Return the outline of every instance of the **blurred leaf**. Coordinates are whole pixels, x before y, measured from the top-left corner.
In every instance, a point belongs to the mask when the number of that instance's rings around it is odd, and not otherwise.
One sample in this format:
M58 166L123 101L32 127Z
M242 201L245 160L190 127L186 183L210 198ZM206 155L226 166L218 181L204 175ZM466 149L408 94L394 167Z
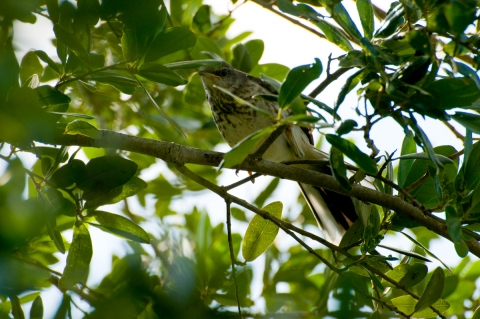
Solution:
M348 52L353 50L353 48L350 42L347 37L334 26L327 22L323 20L321 20L314 23L322 30L328 40L336 45L343 50Z
M474 313L471 319L480 319L480 306L476 308Z
M237 69L244 72L248 73L252 68L253 66L252 59L249 52L246 47L242 44L241 43L236 45L233 49L233 55L232 66Z
M42 298L39 296L37 296L34 301L31 307L30 312L30 319L41 319L43 318L43 314L44 312Z
M416 312L415 308L418 301L409 295L405 295L399 297L393 298L391 301L393 305L397 307L401 312L408 314L412 314L415 310L414 317L417 318L433 318L438 316L432 309L428 308ZM434 307L441 313L447 311L450 305L447 301L440 299L431 305Z
M358 124L356 121L349 119L342 121L336 130L337 135L341 136L342 135L346 134L352 131L353 129L354 128L358 126Z
M397 29L404 21L403 17L405 13L403 5L399 2L395 2L391 4L391 7L386 16L383 23L380 27L375 33L375 37L385 38L393 34Z
M134 223L130 220L122 216L102 211L96 211L88 215L93 216L101 226L99 228L108 232L124 238L132 240L140 243L149 244L150 242L150 238L148 234L139 226ZM98 225L91 223L89 224L93 226L98 227Z
M249 224L249 226L245 234L242 246L242 254L246 262L253 261L265 251L274 241L279 229L274 223L256 214ZM275 217L280 219L282 215L283 205L281 202L273 202L262 208L265 211Z
M332 172L332 174L335 179L340 185L343 189L350 191L352 187L347 177L346 164L345 166L343 155L338 149L332 146L330 150L330 155L329 159L330 165Z
M78 223L74 228L73 239L68 254L65 268L59 282L59 287L65 290L74 288L73 286L85 280L88 274L90 262L93 253L90 235L86 227L82 223Z
M462 112L455 112L455 114L451 115L450 115L452 119L464 126L466 128L475 133L480 134L480 116L474 114Z
M192 28L194 31L203 33L209 31L212 27L212 23L210 19L210 6L206 5L202 5L197 11L194 16L192 22Z
M414 159L401 159L399 163L398 174L398 185L403 188L406 186L405 183L407 177L414 162ZM416 152L416 144L413 135L409 129L406 133L402 143L401 156L411 154Z
M102 136L101 132L97 130L94 126L87 122L80 120L75 120L67 125L65 129L64 134L73 135L81 135L93 138L94 139L100 139L103 137Z
M369 39L371 39L373 35L374 29L375 31L374 20L374 15L373 8L372 4L370 0L358 0L356 1L357 11L358 11L365 37Z
M389 246L381 245L379 243L378 247L381 247L410 257L415 258L422 261L426 262L430 262L432 261L422 255L414 252L401 249Z
M84 19L89 28L93 28L97 23L99 19L100 15L100 7L99 0L77 0L77 2L78 14L82 16L82 19Z
M421 152L423 153L415 153L402 155L398 158L401 160L410 160L414 159L419 160L430 160L429 156L425 153ZM450 164L454 164L453 160L447 157L440 154L435 154L435 156L438 160L438 161L444 165Z
M360 151L356 145L351 142L336 135L331 134L327 134L326 138L329 143L355 162L359 167L367 173L372 174L377 174L377 168L374 162L369 156L364 153Z
M386 273L386 277L387 276L395 281L399 284L406 287L412 287L416 285L422 281L426 276L428 272L428 268L424 264L416 263L413 264L401 264L397 266L392 270ZM383 279L382 281L383 284L390 287L393 287L393 285Z
M221 61L213 60L197 60L193 61L183 61L170 63L163 65L166 67L170 69L191 69L198 68L202 66L209 66L213 67L221 65Z
M245 43L244 45L247 50L248 51L251 58L251 62L253 68L254 67L258 65L258 63L262 56L264 51L264 44L263 40L257 39L253 40L251 40Z
M257 197L253 202L257 207L262 207L265 203L265 202L273 193L277 188L279 184L280 180L279 178L274 178L269 184Z
M24 313L21 307L21 305L18 296L12 295L9 298L11 302L12 308L12 313L14 318L17 319L25 319Z
M458 242L455 242L454 245L456 251L458 256L462 258L466 257L469 251L469 249L467 245L463 239Z
M54 172L50 179L51 183L60 188L66 188L80 181L86 173L86 167L83 161L77 159L73 159L63 166Z
M146 63L141 65L138 71L139 75L147 79L152 81L169 85L174 86L183 85L187 83L187 81L181 77L176 73L169 68L160 64L152 63Z
M55 33L57 40L62 43L75 53L75 55L83 61L88 64L90 58L88 53L76 36L76 35L66 30L65 28L58 24L56 24L53 29Z
M290 70L286 66L279 64L273 63L269 63L267 64L263 64L257 65L251 70L250 74L257 77L262 77L260 78L264 79L262 75L266 75L278 81L283 81Z
M462 234L460 220L454 207L450 205L447 205L445 209L446 217L446 222L448 233L454 243L460 242L462 238Z
M104 71L100 72L96 72L90 75L90 78L93 80L110 85L118 90L123 93L132 95L135 91L136 83L137 83L134 79L127 77L118 72L112 71Z
M429 281L422 295L418 301L415 305L415 312L418 312L432 305L439 300L442 294L445 280L445 276L443 270L438 266L434 271L432 276Z
M33 51L28 51L22 59L20 67L20 78L22 83L25 83L33 74L37 74L38 76L42 75L43 71L43 67L39 61L38 57L37 56Z
M285 81L282 85L280 89L278 102L280 107L283 108L289 105L295 98L299 96L302 91L314 80L318 78L322 72L323 69L320 60L316 58L314 64L306 65L299 66L294 68L289 72Z
M152 62L181 50L188 50L194 47L197 40L195 36L192 31L187 28L181 27L172 27L159 34L152 43L149 48L145 56L145 62Z
M449 78L437 80L430 85L425 89L434 97L432 102L435 107L446 110L457 107L466 108L478 109L480 100L480 92L474 80L470 78Z
M117 187L107 192L95 193L91 193L84 197L87 201L84 206L85 209L93 208L108 204L113 204L132 196L147 188L146 182L139 178L135 176L125 184Z
M480 143L478 142L474 144L474 145L466 162L465 166L464 175L464 179L466 188L470 190L474 189L478 183L480 179Z

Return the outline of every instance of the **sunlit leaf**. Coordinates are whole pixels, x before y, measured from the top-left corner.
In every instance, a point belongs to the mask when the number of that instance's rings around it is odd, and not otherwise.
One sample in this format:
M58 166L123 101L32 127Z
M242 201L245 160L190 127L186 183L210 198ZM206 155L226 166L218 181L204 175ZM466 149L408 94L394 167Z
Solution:
M89 123L81 120L75 120L66 126L64 134L75 135L82 135L93 138L94 139L98 139L102 138L102 134L99 130Z
M95 217L96 221L102 226L101 228L111 233L119 236L125 238L138 242L147 244L150 243L150 238L148 234L141 227L134 223L130 220L122 216L102 211L96 211L88 215ZM91 223L92 226L98 227L98 225Z

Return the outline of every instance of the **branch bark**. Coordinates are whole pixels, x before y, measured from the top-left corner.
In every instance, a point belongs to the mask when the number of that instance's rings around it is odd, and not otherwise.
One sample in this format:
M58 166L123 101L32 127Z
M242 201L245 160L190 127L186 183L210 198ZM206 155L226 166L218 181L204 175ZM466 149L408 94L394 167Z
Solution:
M344 190L332 176L309 170L283 164L271 162L252 157L248 157L242 164L238 165L234 169L249 171L313 185L353 197L366 202L373 203L392 210L412 220L443 237L451 241L445 221L435 216L424 214L420 209L404 201L398 197L389 195L358 185L354 185L351 191ZM223 158L223 153L198 149L169 142L159 141L122 134L105 130L100 130L102 137L98 139L93 139L85 136L57 134L43 137L36 140L42 143L54 145L93 147L116 149L133 152L155 157L176 165L193 164L218 167ZM480 243L472 239L466 242L470 252L480 258Z

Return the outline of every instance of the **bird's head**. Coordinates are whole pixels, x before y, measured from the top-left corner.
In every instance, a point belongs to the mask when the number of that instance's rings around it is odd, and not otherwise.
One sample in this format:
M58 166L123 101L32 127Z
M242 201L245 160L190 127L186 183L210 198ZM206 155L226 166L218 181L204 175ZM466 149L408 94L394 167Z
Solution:
M207 66L200 69L198 73L200 75L205 88L206 89L212 90L214 85L220 87L230 90L238 86L241 80L247 76L243 73L235 69L229 64L225 62L222 62L221 65L213 67Z

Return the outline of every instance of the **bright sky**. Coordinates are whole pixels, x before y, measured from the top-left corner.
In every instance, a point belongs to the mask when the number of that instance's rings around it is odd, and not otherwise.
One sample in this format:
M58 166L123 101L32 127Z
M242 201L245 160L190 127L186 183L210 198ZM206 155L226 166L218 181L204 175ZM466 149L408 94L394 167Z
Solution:
M265 51L260 63L279 63L291 67L312 63L316 57L320 58L325 68L330 52L334 58L344 53L337 47L307 31L263 9L254 3L248 2L232 14L236 21L232 26L228 35L233 37L245 31L254 31L248 39L262 39L265 43ZM38 49L46 51L50 56L56 56L55 49L44 39L53 38L52 26L40 16L39 23L34 25L18 23L15 26L15 42L19 59L29 49ZM91 274L88 284L95 284L108 272L112 253L121 255L126 245L123 240L102 233L91 227L92 238L94 245L94 255L91 265L105 265ZM205 193L200 196L189 196L187 201L177 202L173 208L186 213L194 206L205 208L209 211L213 225L224 221L224 203L217 195ZM386 119L377 124L372 133L375 142L382 152L391 152L400 147L404 134L402 129L392 120ZM463 148L461 142L453 136L442 123L431 120L424 121L419 118L419 122L430 138L434 146L450 144L459 149ZM299 205L295 204L298 193L297 187L293 182L281 181L281 187L273 195L270 201L281 200L289 204L292 217L298 215ZM459 260L451 243L441 240L436 240L432 250L449 265L455 265ZM248 200L252 199L272 180L266 177L258 179L256 183L235 189L234 194ZM318 99L333 107L338 92L342 86L346 76L331 85ZM357 104L356 92L352 92L340 110L343 119L356 118L353 111ZM205 4L210 4L216 13L226 13L232 6L229 0L205 0ZM46 318L53 316L57 301L62 296L55 290L50 290L48 297L51 302L46 305ZM238 179L232 171L226 169L220 178L220 184L228 184ZM386 244L410 250L411 243L391 238L386 239ZM294 242L287 236L280 233L276 243L282 247L288 247ZM361 135L351 134L347 136L356 140L359 147L368 153ZM354 1L343 1L349 12L356 12ZM385 10L391 1L377 1ZM253 298L260 295L261 289L253 288ZM246 225L237 225L237 231L243 233ZM228 145L218 147L218 151L228 151ZM252 265L261 272L261 258L259 263ZM160 162L154 169L160 170L164 165ZM324 77L312 84L313 88ZM307 229L307 230L318 233L318 229ZM0 172L5 165L0 162ZM58 265L57 270L62 271L62 265ZM70 234L66 234L66 238L70 241ZM77 311L75 317L79 317L81 313ZM253 278L258 283L260 277Z

